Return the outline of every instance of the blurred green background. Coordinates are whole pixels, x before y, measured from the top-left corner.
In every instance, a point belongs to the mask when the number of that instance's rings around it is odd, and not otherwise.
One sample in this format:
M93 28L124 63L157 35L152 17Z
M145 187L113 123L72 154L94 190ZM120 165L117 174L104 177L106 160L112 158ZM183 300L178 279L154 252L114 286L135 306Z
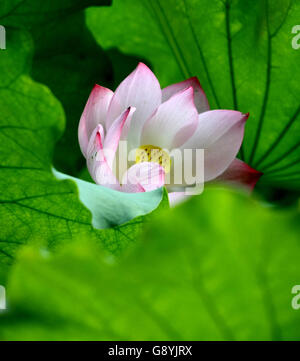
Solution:
M299 70L300 50L294 49L292 29L300 20L300 3L294 0L71 0L3 0L0 5L0 24L6 27L6 49L0 51L0 283L7 287L8 309L0 313L0 340L33 340L82 339L91 340L299 340L300 311L292 308L292 287L300 283L299 258L300 129ZM77 128L81 114L94 82L113 89L136 67L139 60L151 66L163 86L197 75L213 108L234 109L250 113L243 145L239 157L264 174L251 197L233 190L209 188L185 204L170 210L164 194L160 206L152 213L103 230L93 228L91 212L80 202L75 182L57 181L51 173L51 166L70 175L90 181L77 140Z

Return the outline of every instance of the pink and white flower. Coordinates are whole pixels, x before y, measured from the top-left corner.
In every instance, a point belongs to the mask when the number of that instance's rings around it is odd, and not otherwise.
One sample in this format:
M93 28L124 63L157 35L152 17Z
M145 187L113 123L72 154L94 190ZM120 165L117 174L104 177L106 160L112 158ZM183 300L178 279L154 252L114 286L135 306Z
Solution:
M244 134L244 128L248 115L238 111L228 110L210 110L207 98L196 77L161 89L159 82L150 69L141 62L137 67L118 87L115 92L98 85L93 88L80 120L78 133L80 148L87 161L89 172L96 183L124 192L144 192L163 186L165 182L165 174L173 170L170 161L164 149L204 149L204 182L221 181L244 185L252 189L255 185L261 174L240 160L235 158L241 146ZM116 155L121 140L127 140L128 151L135 150L137 155L135 164L131 165L123 174L116 174L113 170L117 159ZM184 196L184 184L181 192L172 192L173 187L168 185L169 194L171 203L175 203Z

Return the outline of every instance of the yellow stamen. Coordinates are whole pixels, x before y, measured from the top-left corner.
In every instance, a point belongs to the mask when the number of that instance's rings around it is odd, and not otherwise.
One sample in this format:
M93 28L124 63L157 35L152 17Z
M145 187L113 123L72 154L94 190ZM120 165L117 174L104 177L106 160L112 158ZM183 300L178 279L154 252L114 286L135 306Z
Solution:
M161 148L157 146L149 145L144 145L139 147L136 151L136 163L147 162L154 162L160 164L164 169L165 173L169 173L170 172L171 164L171 160L169 154Z

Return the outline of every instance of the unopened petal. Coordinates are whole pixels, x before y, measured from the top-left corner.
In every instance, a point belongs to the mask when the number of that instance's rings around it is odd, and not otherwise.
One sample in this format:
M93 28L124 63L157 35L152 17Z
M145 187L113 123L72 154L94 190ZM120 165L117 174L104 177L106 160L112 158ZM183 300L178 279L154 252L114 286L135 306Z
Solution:
M205 93L201 86L199 81L196 76L186 80L175 84L173 84L163 89L162 90L162 102L164 102L171 98L173 95L191 86L193 87L194 91L194 100L198 113L201 113L209 110L210 109L208 101Z
M170 151L175 147L181 146L194 132L197 126L198 116L193 97L193 88L189 87L171 97L170 99L160 105L154 115L148 119L143 128L141 139L141 144L147 145L148 144L168 149Z
M161 102L161 91L159 82L151 70L144 63L140 63L137 67L117 88L113 97L109 108L106 126L109 128L117 117L128 107L135 107L136 111L132 119L129 131L128 132L128 140L132 147L138 147L139 144L140 134L145 121L150 117Z
M248 114L242 114L241 112L229 110L213 110L200 114L197 129L194 134L182 147L182 149L204 149L204 179L207 181L215 178L225 171L235 158L239 150L243 140L245 123L248 117Z
M171 192L169 193L168 194L169 202L171 207L173 207L185 201L191 197L190 195L186 195L186 193L184 192Z
M236 158L223 173L214 180L223 183L236 186L241 187L250 191L252 191L263 173L260 172L254 169L244 162Z
M90 174L93 179L96 183L116 190L120 190L120 185L118 181L113 173L111 168L108 164L104 153L103 146L103 127L99 124L94 130L90 138L87 150L87 166Z
M85 157L87 156L87 149L90 137L93 131L98 124L104 126L107 113L110 102L113 96L113 92L109 89L98 85L95 85L89 97L81 117L79 124L78 132L78 136L80 147L82 152Z
M108 164L112 169L112 166L116 152L118 147L122 132L126 123L130 123L132 116L135 112L135 108L130 107L124 111L112 124L108 130L104 140L104 148L107 154L106 155L106 159Z
M151 162L143 162L134 165L127 170L122 179L122 189L125 191L136 190L133 192L150 191L162 187L164 184L164 180L165 174L163 168L159 164Z

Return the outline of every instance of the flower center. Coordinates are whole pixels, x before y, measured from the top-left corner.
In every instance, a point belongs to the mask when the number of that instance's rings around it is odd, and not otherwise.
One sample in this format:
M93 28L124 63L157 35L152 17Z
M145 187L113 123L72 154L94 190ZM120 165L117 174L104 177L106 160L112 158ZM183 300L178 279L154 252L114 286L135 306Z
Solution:
M161 148L157 146L149 145L141 145L136 151L136 163L147 162L154 162L159 164L163 167L166 174L170 172L171 164L171 160L169 154Z

